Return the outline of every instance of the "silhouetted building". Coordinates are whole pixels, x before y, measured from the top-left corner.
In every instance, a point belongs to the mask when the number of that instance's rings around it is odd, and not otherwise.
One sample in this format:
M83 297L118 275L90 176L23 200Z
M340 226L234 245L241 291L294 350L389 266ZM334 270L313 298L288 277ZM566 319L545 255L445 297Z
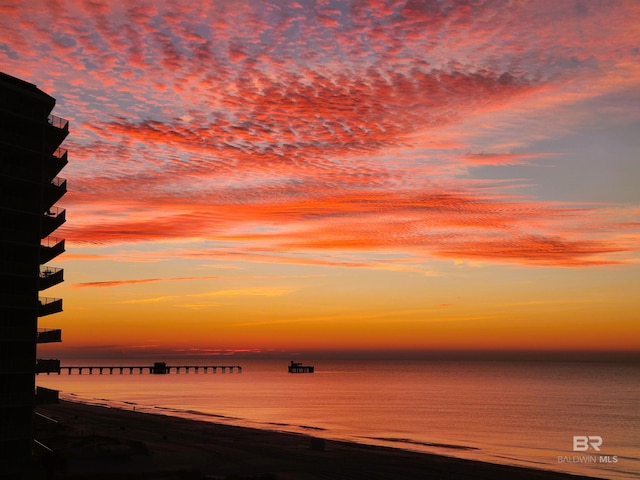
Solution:
M65 222L65 211L53 205L66 193L66 181L57 176L67 162L67 151L59 147L68 133L68 122L51 114L56 100L40 90L34 85L0 72L0 478L19 478L29 465L34 447L33 430L34 407L36 402L35 377L36 372L59 372L59 360L38 361L35 344L61 340L61 330L38 328L38 318L62 311L62 299L41 296L41 292L63 281L63 270L46 265L64 250L64 240L51 235Z

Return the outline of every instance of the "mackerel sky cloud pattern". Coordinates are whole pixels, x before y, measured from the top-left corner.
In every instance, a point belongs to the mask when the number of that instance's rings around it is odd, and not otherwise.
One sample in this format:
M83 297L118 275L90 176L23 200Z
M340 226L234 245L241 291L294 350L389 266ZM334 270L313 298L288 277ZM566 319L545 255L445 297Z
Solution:
M32 81L58 99L56 113L72 121L73 134L66 143L74 158L64 173L74 181L65 202L74 215L64 234L72 244L113 245L147 241L203 239L224 244L227 254L272 261L350 265L353 252L398 252L415 262L446 259L570 267L637 262L639 198L632 184L639 170L630 153L639 149L637 137L625 136L626 143L606 145L598 166L563 140L593 131L619 132L639 123L640 45L640 6L634 2L460 1L202 1L66 1L1 2L0 9L0 64L5 72ZM605 175L597 190L590 187L587 168L629 172L622 180ZM185 258L208 252L185 251Z

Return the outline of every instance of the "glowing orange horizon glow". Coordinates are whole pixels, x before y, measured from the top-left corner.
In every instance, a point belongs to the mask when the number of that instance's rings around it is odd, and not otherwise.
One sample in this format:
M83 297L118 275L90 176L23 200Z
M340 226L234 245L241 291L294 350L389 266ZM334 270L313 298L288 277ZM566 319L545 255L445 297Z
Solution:
M639 298L640 205L639 178L640 5L633 2L574 4L523 1L497 7L489 3L451 2L451 7L412 1L331 0L269 3L257 0L189 2L185 1L63 2L13 0L0 4L0 61L4 72L27 80L57 98L56 114L70 120L69 165L63 170L70 189L63 201L69 221L57 232L66 239L67 252L54 265L65 267L65 283L46 295L63 297L65 313L41 320L44 326L63 327L64 343L41 347L52 352L197 352L211 354L318 351L640 351Z

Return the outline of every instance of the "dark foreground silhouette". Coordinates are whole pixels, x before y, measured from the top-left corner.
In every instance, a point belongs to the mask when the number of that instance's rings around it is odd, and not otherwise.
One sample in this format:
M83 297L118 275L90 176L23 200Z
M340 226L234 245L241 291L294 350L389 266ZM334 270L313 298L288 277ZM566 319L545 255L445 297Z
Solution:
M62 401L58 404L38 407L41 412L59 423L39 422L38 434L48 445L58 448L54 456L43 456L40 464L34 466L33 479L53 478L58 479L86 479L221 480L313 480L320 479L343 480L391 480L436 479L459 480L489 479L496 480L576 480L588 478L547 471L505 466L386 448L319 439L304 435L283 433L216 424Z

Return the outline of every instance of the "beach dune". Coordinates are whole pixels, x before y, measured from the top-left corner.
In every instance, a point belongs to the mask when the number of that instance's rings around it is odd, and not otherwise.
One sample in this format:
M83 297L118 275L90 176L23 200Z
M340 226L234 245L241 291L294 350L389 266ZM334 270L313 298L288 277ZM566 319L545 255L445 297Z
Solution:
M317 480L321 479L350 480L389 480L436 479L459 480L489 479L496 480L576 480L588 478L547 471L492 464L390 448L321 439L303 435L231 426L65 401L56 404L38 407L38 412L56 422L38 418L36 429L38 438L55 450L54 454L42 454L32 473L32 479L142 479L165 480L201 479L240 480Z

